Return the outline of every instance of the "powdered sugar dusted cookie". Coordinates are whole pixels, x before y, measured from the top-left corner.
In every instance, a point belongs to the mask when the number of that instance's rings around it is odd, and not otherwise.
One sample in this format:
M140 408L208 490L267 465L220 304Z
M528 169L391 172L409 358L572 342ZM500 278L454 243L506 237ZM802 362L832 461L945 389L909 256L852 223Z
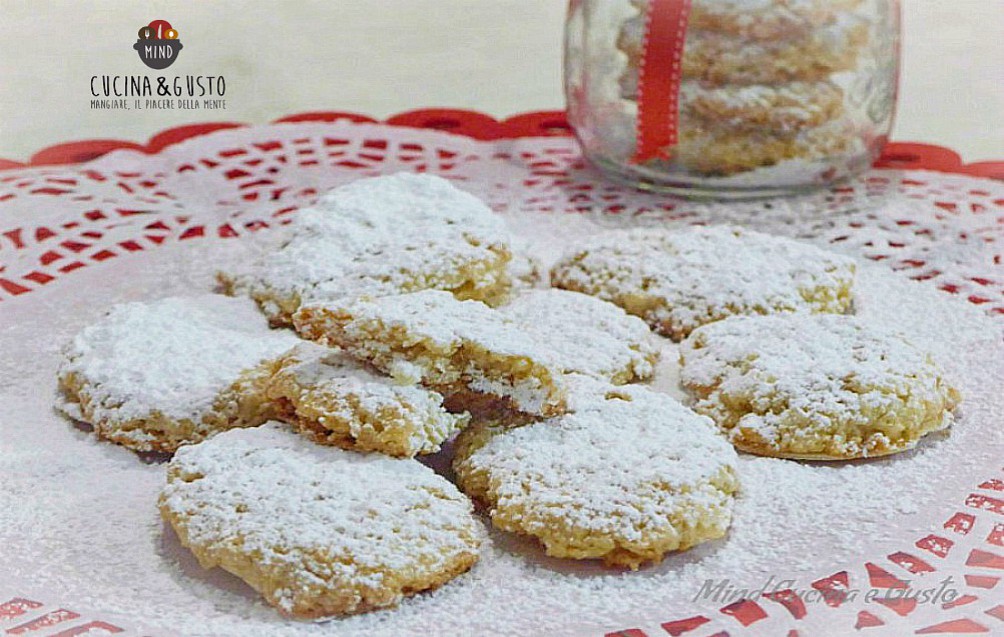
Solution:
M509 233L503 221L477 198L452 186L448 181L432 175L398 174L355 181L327 193L314 207L299 211L291 224L291 238L276 251L267 255L250 274L220 273L220 279L228 294L247 293L257 301L275 325L290 325L292 315L302 303L366 295L376 296L426 289L448 290L459 298L498 302L509 292Z
M541 271L542 267L539 261L525 252L521 251L513 252L508 268L508 274L511 284L511 292L516 293L525 290L534 288L541 280Z
M458 300L447 292L427 290L403 295L306 305L293 317L297 330L304 337L340 347L353 357L367 362L396 378L421 383L445 394L472 392L489 395L505 401L517 410L538 415L553 415L564 411L565 403L561 366L548 351L511 319L480 302Z
M777 85L731 85L719 87L707 87L696 81L682 82L680 89L681 121L685 127L723 128L734 131L759 131L777 135L798 133L809 127L819 126L843 117L845 111L843 89L831 82L795 82ZM626 99L635 99L637 95L637 76L627 76L623 86Z
M672 163L708 175L726 176L795 159L817 160L859 152L863 143L856 133L856 123L845 114L843 90L829 82L796 82L774 86L756 85L707 88L697 82L685 82L681 88L680 103L680 137L672 153ZM623 90L631 96L636 89L637 77L629 74L624 77Z
M769 40L798 36L838 19L841 15L854 10L861 4L863 0L693 0L688 20L691 28L715 31L745 38ZM641 9L647 9L650 0L631 0L632 4Z
M536 337L555 357L566 373L579 373L621 384L648 379L653 375L659 351L646 324L613 304L582 294L563 290L552 289L527 291L498 311L514 320L522 329Z
M92 425L97 436L139 451L174 452L180 445L196 442L225 429L258 425L274 415L264 395L264 382L269 374L260 364L290 348L299 340L289 331L272 331L251 301L210 294L117 305L104 317L79 333L67 347L57 375L64 402L60 407L67 415Z
M738 449L761 455L803 459L836 460L887 455L912 448L922 436L952 424L952 410L961 398L931 358L900 335L868 325L855 317L802 315L781 317L737 317L697 329L681 346L682 381L695 397L695 410L713 418Z
M767 41L739 41L727 34L693 30L688 32L682 64L684 77L718 85L733 83L774 84L801 81L813 82L826 80L835 74L854 70L870 35L869 24L866 20L849 17L812 31L799 39L784 38Z
M406 596L437 587L469 569L476 561L485 530L472 514L470 503L446 480L418 462L315 445L276 422L256 428L229 431L201 444L181 448L169 465L167 483L160 497L160 512L204 568L220 567L243 579L283 613L297 618L316 619L363 612L395 606Z
M302 343L276 361L266 394L277 403L280 418L295 425L299 430L316 442L352 449L381 452L391 456L406 457L437 452L444 441L468 422L467 414L450 414L443 407L443 396L417 385L403 385L367 369L343 353L312 343Z
M715 85L736 84L779 84L796 81L817 81L826 79L835 73L853 70L868 39L870 26L869 21L847 10L830 12L827 20L787 33L782 37L759 38L753 37L738 37L729 29L703 28L701 16L689 25L681 64L683 77ZM636 74L644 51L645 17L642 13L626 21L618 35L617 46L627 56L629 73ZM739 19L747 18L747 23L752 25L748 13L740 12L733 15ZM726 20L718 20L719 25L724 25Z
M842 313L850 310L855 267L853 260L795 241L728 226L711 226L679 230L643 229L607 232L572 248L552 270L552 286L586 293L614 303L643 319L658 333L678 341L699 326L735 315L805 312Z
M854 133L854 122L848 119L840 119L815 127L804 127L795 132L774 133L768 130L757 130L755 125L747 130L738 130L725 126L707 126L700 124L689 127L680 133L680 142L674 150L673 162L707 175L728 176L766 166L773 166L785 161L798 159L814 161L843 156L850 156L861 151L863 143Z
M469 495L489 505L494 525L503 530L535 537L542 542L549 556L579 559L603 559L606 564L636 568L644 562L659 561L667 552L684 549L724 535L731 521L733 494L739 489L735 472L736 454L705 417L698 416L668 396L637 386L615 387L582 377L571 382L569 414L511 429L488 422L475 423L458 436L454 465L459 485Z

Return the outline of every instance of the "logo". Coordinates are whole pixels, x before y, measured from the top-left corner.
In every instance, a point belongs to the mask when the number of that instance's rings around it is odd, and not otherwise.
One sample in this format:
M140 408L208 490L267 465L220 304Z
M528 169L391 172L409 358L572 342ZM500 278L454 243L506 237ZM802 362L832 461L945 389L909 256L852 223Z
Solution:
M139 28L138 38L133 47L137 52L142 62L151 69L162 70L168 68L177 58L183 46L179 38L178 31L173 28L170 23L164 20L153 20L146 26Z
M170 75L163 73L136 73L124 75L96 74L90 77L90 108L105 110L227 110L227 80L221 73L203 74ZM149 68L162 72L174 63L183 47L177 30L167 21L157 19L139 29L138 38L133 46L141 61ZM194 67L196 62L193 57L189 62Z

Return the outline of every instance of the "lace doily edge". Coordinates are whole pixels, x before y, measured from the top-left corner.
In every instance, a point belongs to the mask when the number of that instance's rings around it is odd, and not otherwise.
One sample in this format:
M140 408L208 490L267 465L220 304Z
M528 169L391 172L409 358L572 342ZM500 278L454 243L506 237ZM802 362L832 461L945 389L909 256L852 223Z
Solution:
M274 120L273 124L296 122L328 122L341 121L378 123L409 128L431 129L481 140L511 139L529 137L567 137L573 134L563 111L531 111L499 119L474 110L438 108L424 108L402 112L382 120L367 115L344 111L316 111L293 114ZM153 135L145 144L119 139L93 139L62 142L39 150L26 163L0 158L0 170L84 163L100 157L114 150L129 149L154 155L168 147L188 139L221 130L249 126L240 122L219 121L189 124L165 129ZM874 167L901 170L928 170L1004 180L1004 160L964 164L960 154L951 149L933 144L909 142L890 142Z

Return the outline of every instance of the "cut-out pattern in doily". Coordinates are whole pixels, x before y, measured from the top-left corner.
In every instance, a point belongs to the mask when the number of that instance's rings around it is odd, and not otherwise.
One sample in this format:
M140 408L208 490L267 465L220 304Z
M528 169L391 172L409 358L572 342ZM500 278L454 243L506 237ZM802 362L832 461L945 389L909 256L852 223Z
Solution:
M330 121L293 121L258 127L213 126L210 133L169 145L172 134L160 140L157 148L121 148L86 164L13 167L0 171L0 301L10 302L93 264L119 259L169 243L211 236L234 240L281 225L325 190L356 178L402 170L437 173L485 199L501 214L525 213L590 215L595 221L608 225L733 223L800 238L884 263L917 279L929 279L948 292L967 298L1004 322L1004 185L991 180L931 171L876 169L836 189L790 199L727 204L699 203L639 192L603 181L581 161L577 147L554 120L556 136L503 136L484 121L479 138L341 117ZM703 615L609 633L622 637L652 637L656 635L739 635L778 619L805 623L815 614L834 613L826 622L877 634L934 634L1004 631L1004 474L981 479L938 533L904 542L901 550L884 556L869 556L837 573L821 574L812 587L830 593L825 604L807 606L797 596L779 593L722 607L718 616ZM907 600L864 607L842 599L838 591L856 588L898 589L905 579L939 579L949 573L965 583L963 596L944 606L920 605ZM0 601L0 628L30 634L44 634L19 622L24 606L42 603L24 596ZM52 618L71 626L59 635L73 635L87 623L72 611L54 607ZM542 115L513 120L514 130L531 132L551 124ZM40 160L65 157L65 149L42 156ZM428 113L410 116L429 124ZM417 125L404 116L398 124Z

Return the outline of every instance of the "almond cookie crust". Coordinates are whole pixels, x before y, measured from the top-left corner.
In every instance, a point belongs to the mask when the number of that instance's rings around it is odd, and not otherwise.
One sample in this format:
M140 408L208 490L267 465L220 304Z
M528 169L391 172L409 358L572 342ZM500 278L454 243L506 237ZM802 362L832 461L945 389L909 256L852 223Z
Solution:
M145 303L128 303L113 307L106 316L80 332L64 350L64 358L57 375L63 403L58 407L69 416L91 425L97 436L138 451L173 452L184 444L197 442L225 429L259 425L275 415L272 405L263 392L270 372L261 365L299 341L290 331L272 331L251 301L216 295L176 297Z
M169 465L167 483L160 497L160 512L204 568L220 567L247 582L283 614L300 619L321 619L394 607L406 596L438 587L473 567L485 530L473 515L470 502L449 482L418 462L315 445L278 423L268 423L260 427L229 431L201 444L182 448Z
M961 396L928 354L918 349L901 335L867 325L853 316L736 317L697 329L681 346L682 382L695 398L694 410L711 417L738 449L760 455L797 459L838 460L883 456L911 449L927 434L950 426Z
M460 190L441 177L402 173L359 180L332 190L310 208L299 211L291 222L288 239L276 250L267 254L248 272L220 272L217 277L227 295L247 294L257 301L274 326L289 326L293 312L306 302L366 295L382 295L439 288L453 293L457 298L499 303L506 297L512 284L509 272L511 236L503 221L476 197Z
M732 498L739 486L735 471L736 455L727 442L715 433L712 423L668 397L639 386L612 387L591 379L576 379L569 414L517 427L485 420L474 424L458 436L454 467L461 490L488 506L493 524L500 529L537 538L550 556L577 559L602 559L606 565L636 569L645 562L658 562L667 552L682 550L725 535L731 519Z
M608 232L571 248L552 270L552 285L605 299L644 319L655 332L678 341L701 325L736 315L804 312L819 313L845 313L851 308L855 268L854 260L799 242L726 225L675 230L641 229Z
M428 290L411 294L305 306L293 317L297 330L303 337L339 347L355 358L369 363L397 379L421 383L446 395L470 392L489 395L508 402L513 409L537 415L553 415L565 411L565 400L561 366L547 350L514 322L486 305L475 301L459 301L447 292Z
M438 452L444 441L466 424L469 418L466 414L453 414L445 411L441 394L418 386L397 383L390 378L366 369L343 353L311 343L303 343L274 362L265 395L276 402L279 418L294 425L299 431L317 443L364 451L375 451L397 457L410 457Z

